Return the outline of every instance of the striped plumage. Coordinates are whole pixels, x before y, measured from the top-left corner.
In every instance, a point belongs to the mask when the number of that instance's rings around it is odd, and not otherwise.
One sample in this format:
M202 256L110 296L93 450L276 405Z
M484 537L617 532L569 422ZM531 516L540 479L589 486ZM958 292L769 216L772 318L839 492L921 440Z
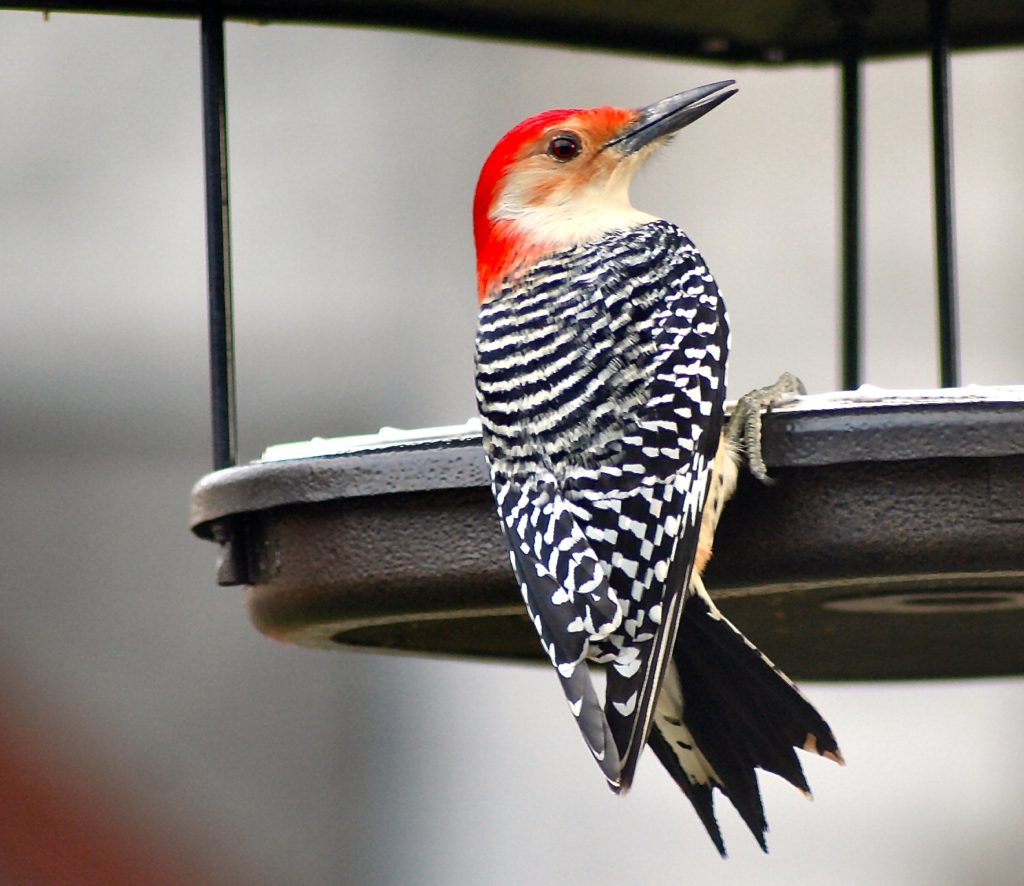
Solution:
M635 455L635 462L665 478L678 471L681 447L692 449L691 441L678 439L679 424L715 414L720 425L728 328L715 284L690 240L674 226L659 220L626 232L611 232L599 241L551 255L494 293L481 308L478 332L477 385L490 462L509 477L547 468L562 482L580 468L582 458L606 469L628 460L622 432L638 422L641 408L658 415L671 442L667 456L653 451ZM678 402L685 382L691 378L701 392ZM650 404L654 391L668 399ZM673 407L685 410L684 415L672 415Z
M719 850L724 850L712 809L712 787L718 787L733 801L762 844L765 825L753 767L774 771L807 790L791 746L811 746L823 753L837 752L829 728L783 676L719 615L699 579L721 505L704 512L711 485L724 503L736 470L721 443L729 323L716 284L692 242L674 225L637 212L628 203L628 178L652 145L728 97L716 83L635 112L607 108L547 113L520 124L494 149L478 184L475 215L482 306L477 341L477 394L498 517L528 612L559 678L580 730L614 791L629 788L640 752L647 741L693 803ZM593 686L588 663L604 664L607 677L603 701ZM750 723L751 713L766 718L767 733Z
M647 725L657 679L674 632L671 617L663 630L663 609L676 611L693 560L705 492L721 426L728 331L724 306L699 254L681 231L666 222L652 222L627 232L613 232L593 244L555 254L495 293L482 307L477 344L478 401L499 515L527 606L587 740L613 786L627 787L645 735L634 731ZM606 697L608 741L583 660L609 664Z

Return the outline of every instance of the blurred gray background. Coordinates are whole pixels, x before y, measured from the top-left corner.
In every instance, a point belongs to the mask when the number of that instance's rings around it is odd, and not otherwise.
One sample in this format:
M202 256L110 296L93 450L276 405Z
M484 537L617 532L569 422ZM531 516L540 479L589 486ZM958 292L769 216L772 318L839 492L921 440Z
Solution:
M731 860L721 863L685 799L649 756L628 799L613 798L577 737L556 682L547 670L287 649L249 627L241 590L214 587L214 549L186 531L189 488L209 467L198 23L191 21L0 12L0 694L8 731L24 728L67 804L99 796L123 823L210 882L293 884L756 883L1005 884L1024 868L1024 767L1019 750L1024 680L808 688L841 739L848 767L807 759L814 804L774 778L763 778L772 854L764 858L730 808L719 806ZM242 458L287 440L465 421L473 412L472 353L476 306L469 208L477 170L496 139L519 119L551 106L638 105L709 80L736 77L740 95L682 136L640 176L634 202L683 225L702 249L728 297L734 328L733 395L794 369L814 392L837 387L837 72L833 67L729 68L374 30L238 25L226 28ZM953 64L964 381L1024 383L1024 252L1017 242L1024 225L1024 51L956 55ZM916 58L870 64L865 76L867 382L898 387L936 385L927 65ZM3 856L0 832L0 882L21 882ZM63 835L39 832L43 851Z

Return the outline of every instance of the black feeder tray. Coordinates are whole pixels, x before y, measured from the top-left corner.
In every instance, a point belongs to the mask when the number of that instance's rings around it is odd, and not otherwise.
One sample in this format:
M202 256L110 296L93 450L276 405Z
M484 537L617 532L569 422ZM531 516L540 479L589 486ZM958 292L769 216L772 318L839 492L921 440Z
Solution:
M237 468L224 39L225 19L388 26L736 63L834 62L840 71L841 171L841 386L853 392L861 379L861 72L864 59L914 52L930 57L939 374L942 391L901 395L864 392L803 399L766 417L764 450L775 484L765 487L745 477L723 520L706 582L729 615L796 677L834 680L1024 674L1024 407L1022 389L959 389L949 83L949 49L1024 44L1024 3L1004 0L898 0L888 3L865 0L693 0L563 0L397 0L7 0L0 0L8 8L198 17L202 67L214 472L198 482L192 497L192 529L222 546L218 583L247 585L252 620L267 635L310 647L357 648L526 660L539 658L539 644L526 620L492 508L478 432L393 435L274 449L260 462Z
M706 583L726 614L798 679L874 679L1011 675L1024 671L1024 387L905 392L871 390L803 398L764 416L764 455L774 483L765 487L746 475L723 517ZM192 496L192 531L211 540L230 524L235 542L225 548L225 582L246 584L251 617L262 633L308 647L365 649L541 661L541 650L515 585L491 498L478 430L468 426L275 446L259 462L216 472L199 481Z

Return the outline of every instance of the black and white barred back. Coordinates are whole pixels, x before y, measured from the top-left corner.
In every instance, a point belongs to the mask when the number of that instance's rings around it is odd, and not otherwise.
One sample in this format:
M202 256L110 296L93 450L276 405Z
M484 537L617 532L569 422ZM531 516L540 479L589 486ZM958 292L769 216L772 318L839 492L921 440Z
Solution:
M560 677L571 708L590 747L613 788L628 787L651 720L657 689L673 644L690 575L711 468L721 429L728 341L727 315L716 285L692 242L673 224L657 220L551 256L507 284L482 305L477 342L477 395L495 498L514 569L531 618ZM584 662L608 664L603 711Z

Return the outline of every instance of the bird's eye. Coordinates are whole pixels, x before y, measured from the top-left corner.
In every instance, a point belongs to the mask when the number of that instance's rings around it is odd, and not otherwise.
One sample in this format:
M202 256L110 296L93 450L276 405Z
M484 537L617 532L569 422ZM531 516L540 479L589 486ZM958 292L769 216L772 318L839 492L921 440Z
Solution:
M580 154L582 147L579 137L571 133L561 133L553 138L549 143L547 151L548 155L560 162L565 162L573 159Z

